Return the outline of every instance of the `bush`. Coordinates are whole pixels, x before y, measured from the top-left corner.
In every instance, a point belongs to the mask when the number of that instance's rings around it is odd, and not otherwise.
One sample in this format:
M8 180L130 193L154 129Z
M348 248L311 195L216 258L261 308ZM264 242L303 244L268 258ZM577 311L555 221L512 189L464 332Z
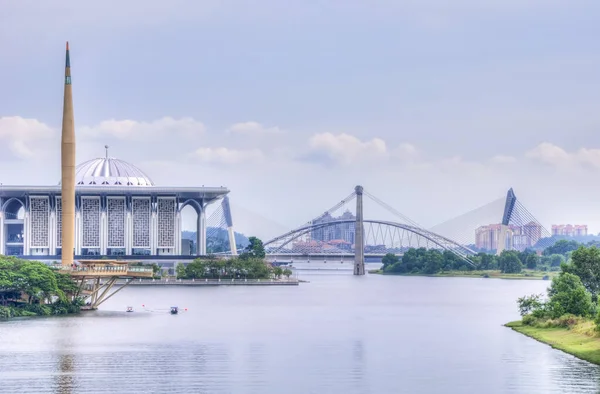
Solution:
M52 311L50 307L48 305L34 304L26 304L20 309L24 312L29 312L34 314L32 315L45 316L51 315ZM21 316L26 316L22 314L21 314Z
M0 306L0 318L5 319L7 319L13 317L13 312L12 308L4 306Z
M80 313L80 306L78 302L71 302L59 301L51 305L51 313L55 315L69 314Z
M565 314L554 321L554 323L557 327L570 328L582 322L583 318L579 316L576 316L572 314Z
M533 314L529 314L522 317L522 324L530 326L536 326L537 322L538 322L537 318L532 315Z

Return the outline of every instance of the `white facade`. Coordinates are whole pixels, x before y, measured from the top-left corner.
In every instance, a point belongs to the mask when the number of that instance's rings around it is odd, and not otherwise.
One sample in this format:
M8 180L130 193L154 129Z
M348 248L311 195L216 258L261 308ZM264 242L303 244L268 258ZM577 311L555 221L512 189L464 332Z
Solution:
M181 209L186 205L192 205L198 214L198 254L206 254L205 207L229 193L226 188L159 188L140 170L128 163L107 157L88 161L77 167L76 176L75 256L181 255ZM62 221L60 185L49 187L3 186L0 190L0 254L34 256L57 256L61 254Z

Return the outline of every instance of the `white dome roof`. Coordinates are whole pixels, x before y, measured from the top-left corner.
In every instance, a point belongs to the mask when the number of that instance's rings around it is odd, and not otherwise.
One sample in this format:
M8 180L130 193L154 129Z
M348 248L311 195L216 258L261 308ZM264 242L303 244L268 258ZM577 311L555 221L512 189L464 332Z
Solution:
M115 158L107 157L103 158L98 158L84 162L76 167L75 181L76 185L87 186L93 185L104 186L154 186L153 182L143 171L131 164Z

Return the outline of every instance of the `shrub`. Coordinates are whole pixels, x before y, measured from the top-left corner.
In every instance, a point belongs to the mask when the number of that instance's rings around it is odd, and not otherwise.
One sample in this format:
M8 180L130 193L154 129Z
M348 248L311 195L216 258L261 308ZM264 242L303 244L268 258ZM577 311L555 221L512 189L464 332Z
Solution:
M535 318L532 314L528 314L528 315L523 316L522 320L522 324L530 326L536 326L537 322L538 322L536 316Z
M46 305L36 304L28 304L21 307L22 311L27 312L33 313L33 315L43 316L47 316L51 314L51 312L52 312L50 307ZM27 316L22 314L21 314L21 316Z
M523 316L527 315L540 309L544 306L541 300L542 295L533 294L535 295L526 296L519 298L517 301L519 308L520 315Z
M0 318L5 319L7 319L13 317L13 313L12 308L4 306L0 306Z
M565 314L554 321L554 324L559 327L570 328L582 322L583 318L579 316L576 316L572 314Z

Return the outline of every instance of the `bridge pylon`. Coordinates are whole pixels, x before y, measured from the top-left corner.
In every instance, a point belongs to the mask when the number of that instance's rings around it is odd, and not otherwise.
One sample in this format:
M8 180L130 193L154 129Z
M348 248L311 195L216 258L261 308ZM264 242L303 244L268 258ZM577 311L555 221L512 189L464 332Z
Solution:
M356 211L355 234L355 252L354 271L354 275L365 275L364 256L364 234L363 211L363 187L359 185L355 187L356 199Z

